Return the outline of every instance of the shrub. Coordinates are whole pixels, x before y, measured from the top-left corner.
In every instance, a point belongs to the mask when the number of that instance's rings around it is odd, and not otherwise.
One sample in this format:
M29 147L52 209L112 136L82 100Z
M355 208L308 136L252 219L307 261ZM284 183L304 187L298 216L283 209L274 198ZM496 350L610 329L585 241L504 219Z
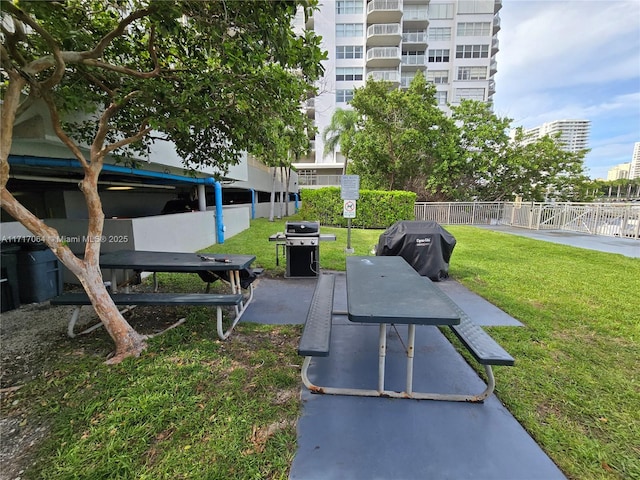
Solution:
M400 220L414 220L414 206L416 199L416 193L404 191L390 191L360 190L360 197L357 201L356 218L352 218L352 226L363 228L385 228ZM322 225L329 226L343 227L347 225L347 219L343 217L344 202L340 195L340 187L327 187L319 189L301 189L302 206L300 212L301 218L305 220L318 220Z

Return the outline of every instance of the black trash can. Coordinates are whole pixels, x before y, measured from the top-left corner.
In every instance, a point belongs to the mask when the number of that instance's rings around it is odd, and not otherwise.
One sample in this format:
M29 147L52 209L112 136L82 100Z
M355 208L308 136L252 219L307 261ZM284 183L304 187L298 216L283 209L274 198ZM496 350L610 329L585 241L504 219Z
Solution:
M445 229L435 222L429 221L398 221L380 235L375 255L382 256L401 256L422 276L426 276L435 281L439 281L448 277L450 259L456 243L455 238Z
M0 311L4 312L18 308L20 306L19 287L19 283L17 269L17 256L21 246L3 242L0 248L0 252L1 256L0 265L1 276L0 281L1 296Z
M24 240L20 242L21 249L18 253L17 263L20 299L21 303L40 303L63 293L63 271L61 263L49 248L42 242Z

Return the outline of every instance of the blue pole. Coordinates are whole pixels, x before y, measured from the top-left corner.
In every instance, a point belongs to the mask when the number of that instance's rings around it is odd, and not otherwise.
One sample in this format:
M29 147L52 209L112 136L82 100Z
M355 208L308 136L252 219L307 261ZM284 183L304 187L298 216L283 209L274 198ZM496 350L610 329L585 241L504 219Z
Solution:
M297 192L293 195L295 195L295 212L297 213L299 209L299 199L298 192Z
M254 189L250 189L251 193L251 218L252 220L255 219L255 208L256 198L255 191Z
M216 222L216 229L217 243L222 244L224 243L224 233L225 229L223 217L222 196L222 187L221 182L215 181L214 186L215 200Z

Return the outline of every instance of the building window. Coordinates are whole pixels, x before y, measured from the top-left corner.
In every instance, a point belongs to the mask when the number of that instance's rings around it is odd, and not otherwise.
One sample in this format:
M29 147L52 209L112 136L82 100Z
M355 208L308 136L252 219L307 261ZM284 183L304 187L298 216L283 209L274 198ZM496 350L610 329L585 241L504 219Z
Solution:
M437 91L435 97L436 100L438 105L446 105L447 103L447 91Z
M494 13L494 0L459 0L458 5L458 14L485 14Z
M454 16L454 3L447 3L445 4L430 4L428 8L428 16L430 20L439 19L452 19Z
M403 52L402 55L401 61L403 65L418 65L425 66L425 51L423 50L421 51L411 51Z
M336 26L336 37L363 37L363 23L337 23Z
M336 59L363 59L363 46L336 46Z
M488 58L489 52L489 45L456 45L456 58Z
M451 27L431 27L428 31L428 39L432 41L451 40Z
M339 103L346 103L352 100L353 99L354 91L353 89L338 89L340 90L336 90L336 102Z
M358 14L363 13L363 0L336 0L336 14Z
M454 103L459 103L463 99L475 100L479 101L483 101L485 100L484 96L485 90L484 88L459 88L455 90Z
M363 68L353 67L352 68L346 67L340 67L336 69L336 81L359 81L363 80Z
M457 36L489 36L491 32L491 24L488 22L462 22L457 24Z
M428 52L428 62L449 62L450 53L450 49L430 49Z
M449 84L449 70L427 70L427 81L437 84Z
M415 77L415 74L405 74L403 73L401 77L401 87L404 88L408 88Z
M457 80L486 80L487 76L487 67L458 67Z

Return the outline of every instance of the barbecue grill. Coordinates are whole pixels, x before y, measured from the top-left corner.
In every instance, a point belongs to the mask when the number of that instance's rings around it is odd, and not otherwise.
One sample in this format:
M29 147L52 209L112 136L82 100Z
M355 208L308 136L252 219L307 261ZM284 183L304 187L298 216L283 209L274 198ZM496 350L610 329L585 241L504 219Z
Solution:
M318 275L319 269L319 249L320 233L319 222L299 221L301 222L287 222L285 226L286 277L314 277Z

